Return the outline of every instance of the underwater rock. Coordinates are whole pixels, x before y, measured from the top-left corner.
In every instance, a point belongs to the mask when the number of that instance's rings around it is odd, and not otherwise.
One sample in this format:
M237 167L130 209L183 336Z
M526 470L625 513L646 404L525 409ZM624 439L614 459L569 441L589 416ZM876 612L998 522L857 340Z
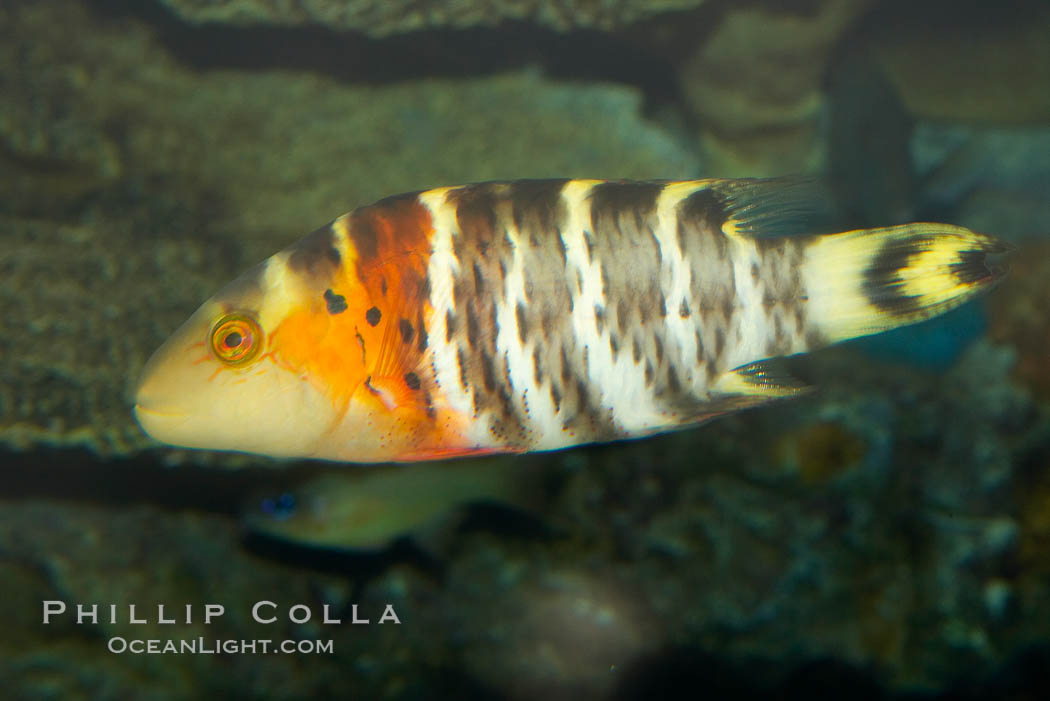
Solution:
M954 2L886 3L886 10L873 19L879 29L872 37L873 54L883 67L909 111L918 118L966 123L1005 124L1046 124L1050 119L1050 50L1050 8L1037 0L1021 0L1009 3L958 3Z
M703 4L705 0L536 0L509 2L494 0L433 0L426 2L407 0L302 0L295 2L276 0L159 0L188 21L240 24L261 23L280 25L314 24L340 29L353 29L374 36L383 36L425 29L491 26L510 21L527 21L561 31L580 28L613 30L663 13L694 8Z
M804 484L818 484L834 479L857 464L868 450L865 443L837 422L826 421L813 424L786 435L776 444L774 456L779 463L794 466Z
M86 159L88 178L25 200L18 189L0 191L0 220L6 244L0 251L0 350L5 360L0 387L0 441L25 448L38 443L81 445L110 454L125 454L149 445L132 421L128 389L148 355L209 294L241 271L337 215L387 195L425 187L488 179L550 176L683 177L697 174L698 164L667 136L641 117L641 94L624 86L560 84L528 71L480 78L405 81L381 87L343 83L307 72L230 70L194 73L163 47L146 24L130 19L98 19L77 2L25 3L3 8L4 50L19 69L4 75L21 108L0 100L0 140L15 157L1 160L0 169L18 180L39 170L34 147L60 170ZM55 140L66 132L61 121L36 125L39 116L57 113L78 115L68 148Z
M646 596L618 574L572 564L563 558L551 563L540 557L518 562L518 567L507 568L506 554L489 550L480 557L472 554L463 558L452 576L452 587L469 587L481 602L485 616L465 616L457 628L463 649L463 665L473 676L489 686L507 690L509 699L546 699L609 698L620 683L624 669L657 649L662 641L661 628L649 609ZM486 560L498 577L479 571Z
M1033 240L1020 244L1011 267L1011 274L991 300L990 327L989 332L992 338L1015 349L1017 358L1014 374L1017 380L1044 401L1050 401L1050 316L1046 303L1050 296L1050 242Z
M675 63L683 97L698 125L701 157L713 175L761 175L823 171L828 138L835 139L837 124L826 124L827 90L842 92L842 85L834 86L843 64L858 59L871 65L894 94L888 103L900 103L911 119L968 124L1035 125L1050 122L1050 46L1050 10L1037 0L960 5L949 0L918 3L834 0L816 0L800 3L710 4L709 25L698 28L693 45L679 47ZM891 200L890 221L908 215L900 185ZM871 169L877 171L894 153L885 154L868 142ZM846 74L846 90L867 91L869 99L878 100L877 91L851 84L858 76ZM869 119L880 119L891 105L874 104ZM893 180L875 183L879 188L894 187ZM863 114L847 128L864 126ZM841 169L832 164L833 174L839 178ZM886 116L896 120L893 107Z
M0 79L0 192L6 205L18 212L47 211L55 213L114 182L122 173L120 148L110 133L98 126L99 111L93 103L66 98L89 89L92 78L87 66L59 60L61 46L28 44L18 33L23 27L17 10L7 6L0 8L0 62L5 68ZM45 100L38 99L42 93L50 97Z
M681 86L686 101L700 123L702 159L711 166L710 175L727 176L771 175L798 172L817 172L822 169L824 155L817 120L824 104L823 81L834 46L869 5L869 0L822 0L804 5L765 3L730 6L693 52L679 67Z

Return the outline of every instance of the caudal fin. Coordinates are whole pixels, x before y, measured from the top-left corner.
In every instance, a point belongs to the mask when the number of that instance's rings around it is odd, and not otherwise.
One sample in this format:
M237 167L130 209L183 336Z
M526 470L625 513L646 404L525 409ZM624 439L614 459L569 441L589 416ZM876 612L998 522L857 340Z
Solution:
M947 224L915 223L880 229L859 230L819 237L807 248L806 277L810 319L825 341L830 343L875 333L936 316L956 307L992 286L1005 274L1005 267L999 259L1008 249L1004 244L988 236Z

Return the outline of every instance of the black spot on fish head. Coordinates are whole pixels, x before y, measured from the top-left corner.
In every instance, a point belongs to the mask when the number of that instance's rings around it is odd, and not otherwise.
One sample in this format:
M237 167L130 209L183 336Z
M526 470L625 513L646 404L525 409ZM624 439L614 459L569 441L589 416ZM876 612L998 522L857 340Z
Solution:
M380 322L382 317L382 313L377 307L373 306L366 311L365 318L368 324L373 327L377 326Z
M344 296L335 293L330 289L326 289L323 295L328 313L332 315L341 314L347 310L347 304Z
M404 375L404 379L406 384L410 389L415 390L419 390L421 387L421 383L420 379L417 374L413 372L409 372Z

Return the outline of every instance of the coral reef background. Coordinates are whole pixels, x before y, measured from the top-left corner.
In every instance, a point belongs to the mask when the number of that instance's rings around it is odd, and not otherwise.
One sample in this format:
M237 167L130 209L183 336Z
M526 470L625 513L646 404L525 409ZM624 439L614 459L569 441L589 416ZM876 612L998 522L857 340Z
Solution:
M0 674L7 698L453 698L808 697L831 690L858 698L960 697L1040 698L1050 689L1050 288L1050 9L1042 2L971 3L882 0L534 0L519 3L452 0L55 0L0 3L0 582ZM557 176L648 178L778 175L794 171L829 176L843 228L939 219L995 234L1017 246L1012 274L991 296L938 320L791 361L793 371L820 390L802 400L735 415L680 434L541 456L536 465L552 474L548 502L538 519L476 508L436 552L404 540L387 552L360 554L295 548L246 534L239 515L257 490L283 490L320 472L354 469L167 449L145 439L130 416L129 390L149 353L205 298L240 271L343 212L391 193L477 180ZM334 640L331 655L132 655L107 652L111 637ZM110 622L41 624L42 600L74 604L225 605L227 614L211 625ZM396 607L402 625L320 625L322 605L348 616L353 604L377 617L386 602ZM259 599L279 603L280 620L265 627L248 615ZM282 614L294 603L312 607L313 621L297 625Z

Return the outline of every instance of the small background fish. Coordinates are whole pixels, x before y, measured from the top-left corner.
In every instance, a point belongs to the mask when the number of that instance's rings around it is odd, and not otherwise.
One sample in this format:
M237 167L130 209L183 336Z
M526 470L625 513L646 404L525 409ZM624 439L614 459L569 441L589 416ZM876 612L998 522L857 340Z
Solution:
M513 461L483 459L420 465L389 466L325 472L282 492L258 496L248 501L242 520L249 532L301 546L354 551L377 551L388 547L397 539L408 536L427 546L437 543L465 516L465 508L471 504L487 503L511 506L537 513L544 500L544 482L550 471L534 460Z

